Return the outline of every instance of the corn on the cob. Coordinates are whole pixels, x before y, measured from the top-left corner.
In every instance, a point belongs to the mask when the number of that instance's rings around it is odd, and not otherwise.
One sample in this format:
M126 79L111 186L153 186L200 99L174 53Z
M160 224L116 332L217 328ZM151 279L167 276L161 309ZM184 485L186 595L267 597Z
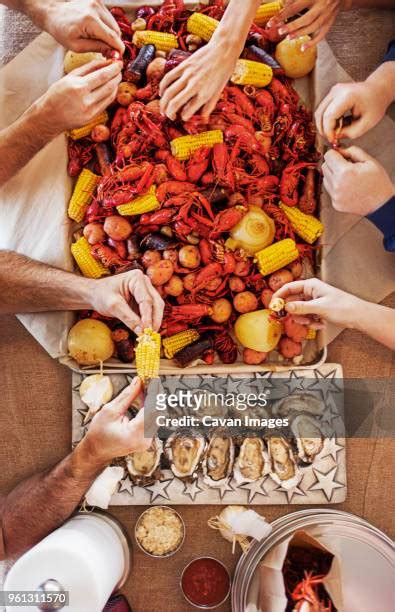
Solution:
M198 149L203 146L213 147L215 144L223 142L223 134L221 130L212 130L193 135L182 136L174 139L170 142L172 155L179 160L187 160Z
M172 359L176 353L190 344L195 341L199 339L200 335L197 330L191 329L183 331L166 338L164 338L162 342L164 350L164 354L167 359Z
M219 21L209 16L205 15L201 13L193 13L189 18L187 22L187 31L190 33L200 37L202 39L207 42L210 40L214 32L219 25Z
M135 351L137 375L144 381L154 378L157 378L159 374L160 358L161 338L160 334L147 327L137 339L137 345Z
M79 128L76 128L69 131L68 134L73 140L77 140L87 136L91 133L92 129L97 125L102 124L106 124L108 120L108 115L106 110L91 120L89 123Z
M290 207L280 202L280 207L289 220L293 229L297 235L310 244L313 244L322 234L324 230L324 226L321 221L312 215L306 214L296 207Z
M306 335L306 340L312 340L316 338L317 333L315 329L308 328L307 337Z
M255 255L260 272L264 276L276 271L287 265L299 257L299 253L295 243L292 239L287 238L271 245L259 251Z
M279 13L282 8L282 0L276 0L275 1L267 3L262 4L258 9L254 21L258 26L264 26L272 17Z
M230 79L234 84L243 85L252 85L258 87L265 87L271 82L273 75L272 68L266 64L254 61L253 60L239 59L236 63L235 69Z
M84 168L78 177L68 208L68 216L73 220L77 222L81 222L90 203L96 186L100 178L88 169Z
M160 207L160 203L156 197L155 190L150 189L146 194L137 197L133 200L127 203L118 206L117 210L120 215L125 216L140 215L144 213L152 212Z
M150 44L154 45L157 50L168 52L175 48L178 48L178 42L176 36L170 33L159 32L151 30L145 30L143 31L135 31L133 38L133 43L139 48L144 46Z
M85 277L93 278L96 279L108 274L108 270L92 256L89 243L84 236L71 245L71 252L80 270Z

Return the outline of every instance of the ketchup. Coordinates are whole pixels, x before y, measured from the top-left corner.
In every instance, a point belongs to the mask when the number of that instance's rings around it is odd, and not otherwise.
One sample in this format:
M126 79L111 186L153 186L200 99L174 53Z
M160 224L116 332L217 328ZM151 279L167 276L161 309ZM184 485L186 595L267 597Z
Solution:
M227 598L230 588L230 577L224 565L215 559L207 557L194 560L184 570L181 581L182 590L186 598L194 605L204 607L215 607L221 604Z

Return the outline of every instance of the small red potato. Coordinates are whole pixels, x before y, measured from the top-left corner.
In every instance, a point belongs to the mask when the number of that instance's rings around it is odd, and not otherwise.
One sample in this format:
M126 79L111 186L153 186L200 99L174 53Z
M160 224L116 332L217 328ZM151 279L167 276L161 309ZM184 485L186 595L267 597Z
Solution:
M137 90L137 86L131 83L125 82L121 82L118 87L117 96L117 102L122 106L127 107L134 100L135 94Z
M99 142L103 142L109 140L111 134L110 130L106 125L100 124L94 127L91 132L91 137L93 141L99 143Z
M279 342L278 349L281 355L288 359L291 359L302 354L302 344L291 339L287 337L282 337Z
M156 81L160 81L164 75L166 62L165 58L158 57L151 61L147 68L146 72L147 80L149 81L153 80Z
M294 280L292 274L289 270L285 269L281 269L271 274L268 280L268 284L270 288L274 292L278 291L285 284Z
M212 310L211 318L214 322L219 323L223 323L227 321L230 317L232 313L232 305L227 299L223 298L219 298L213 302L211 306Z
M257 310L258 306L258 301L256 297L252 292L248 291L243 292L239 293L234 297L233 302L234 307L237 312L242 313L246 313L251 312Z
M142 263L145 268L147 268L152 265L160 261L161 259L161 255L159 251L155 250L146 250L142 257Z
M118 241L125 240L129 237L132 231L132 226L130 222L125 218L117 215L113 215L106 218L104 222L104 230L109 237L113 239Z
M294 280L299 279L302 273L302 265L299 261L295 261L290 264L289 265L288 267L292 275Z
M184 245L179 251L178 255L179 261L181 266L188 268L193 269L198 267L201 259L199 250L196 246L192 245Z
M182 281L180 277L176 275L173 275L170 279L164 286L164 291L166 295L168 295L176 297L182 294L184 290L184 286Z
M305 339L308 333L308 329L306 325L303 325L299 323L295 322L292 316L287 316L284 321L284 333L290 338L296 342L300 342Z
M93 222L86 225L83 230L83 235L91 245L101 242L105 241L107 237L104 231L102 223Z
M172 262L168 260L160 260L160 261L151 265L147 268L146 272L151 281L154 286L158 286L165 285L169 281L173 274L174 268Z
M232 292L239 293L245 290L245 284L243 280L239 277L235 276L231 276L228 282L229 288Z
M266 288L262 290L261 296L261 300L265 308L269 308L269 305L272 299L273 293L274 292L270 289Z
M193 291L192 290L195 284L196 277L196 273L188 273L190 274L186 274L183 278L183 283L185 290L189 291Z
M178 252L174 249L167 249L163 251L162 256L163 254L163 259L169 260L174 264L176 264L178 260Z
M236 276L243 277L248 275L250 271L250 262L248 261L238 261L236 264L235 268L234 273Z
M262 363L266 360L267 356L267 353L265 352L256 351L252 349L246 348L244 348L243 353L243 359L244 363L252 365L258 365Z

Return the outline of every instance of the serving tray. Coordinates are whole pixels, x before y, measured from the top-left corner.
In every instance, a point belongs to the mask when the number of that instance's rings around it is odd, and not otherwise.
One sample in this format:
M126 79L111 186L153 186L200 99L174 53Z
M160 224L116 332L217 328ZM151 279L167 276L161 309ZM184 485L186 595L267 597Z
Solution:
M342 367L336 364L325 364L314 370L303 370L298 372L258 373L248 375L233 373L226 377L194 374L161 377L163 391L168 394L188 390L194 391L205 389L217 394L261 393L267 391L273 403L292 394L309 394L323 400L324 409L317 419L329 431L322 452L317 456L312 464L301 468L302 476L296 487L285 489L274 481L268 474L254 482L238 484L232 475L220 488L213 488L204 483L201 475L187 483L175 477L170 469L162 469L161 479L145 487L135 485L126 474L111 500L111 505L116 505L199 504L250 504L254 505L287 504L330 504L344 502L347 493L346 476L346 455L343 418ZM72 385L73 426L72 439L74 445L83 437L89 425L83 424L88 407L80 399L79 388L86 374L73 372ZM111 378L115 396L132 380L132 374L112 374Z

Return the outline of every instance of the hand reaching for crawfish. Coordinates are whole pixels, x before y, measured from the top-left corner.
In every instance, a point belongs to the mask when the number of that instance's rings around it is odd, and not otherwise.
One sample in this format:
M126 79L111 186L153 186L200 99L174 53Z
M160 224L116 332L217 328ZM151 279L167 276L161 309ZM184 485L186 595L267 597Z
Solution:
M234 57L232 53L226 52L222 53L218 46L213 43L208 43L189 58L165 75L160 84L161 105L160 106L162 114L167 115L171 120L175 120L179 111L183 121L187 121L196 113L200 111L203 117L208 117L214 109L219 99L221 94L233 71L237 57Z
M91 293L89 297L89 301L92 308L101 314L119 319L137 334L141 332L148 327L158 332L162 321L164 306L164 302L152 284L148 277L138 270L128 272L99 280L93 281ZM135 313L130 305L132 298L137 303L139 314Z
M347 0L287 0L283 9L267 23L269 27L276 25L279 29L279 34L284 35L288 35L290 39L294 39L303 35L314 35L311 41L301 46L303 51L315 45L324 38L331 28L336 18L339 11L346 7ZM303 15L292 21L285 23L286 20L296 15L307 8L307 10Z
M43 27L62 45L66 48L78 52L100 52L105 54L113 48L123 54L124 48L119 28L114 18L101 0L87 0L83 2L79 0L72 0L68 2L47 2L47 9L45 13Z
M38 100L37 104L41 111L42 118L46 125L51 125L54 135L66 130L83 126L104 110L114 101L121 78L122 62L113 62L96 60L76 69L50 86L46 93Z

